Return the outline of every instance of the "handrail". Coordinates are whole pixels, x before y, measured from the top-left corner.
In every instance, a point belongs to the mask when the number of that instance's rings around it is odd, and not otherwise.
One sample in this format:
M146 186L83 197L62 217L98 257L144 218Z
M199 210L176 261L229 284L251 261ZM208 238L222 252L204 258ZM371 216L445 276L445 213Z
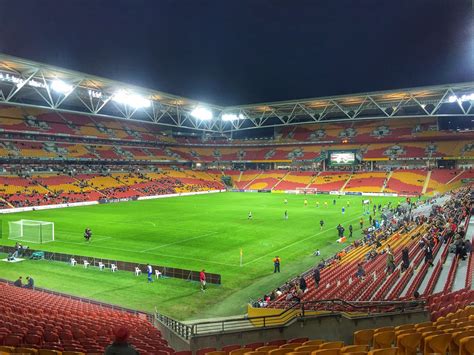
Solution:
M306 312L325 311L333 315L349 312L372 314L395 312L403 312L407 310L423 310L425 306L425 300L401 301L379 301L375 302L369 301L350 302L339 299L332 299L330 300L322 300L291 304L279 314L249 317L244 316L239 318L199 322L191 324L185 324L174 319L156 312L155 319L184 339L189 339L193 336L202 334L217 333L228 331L234 331L249 328L259 327L259 329L280 326L285 326L293 320L315 315Z

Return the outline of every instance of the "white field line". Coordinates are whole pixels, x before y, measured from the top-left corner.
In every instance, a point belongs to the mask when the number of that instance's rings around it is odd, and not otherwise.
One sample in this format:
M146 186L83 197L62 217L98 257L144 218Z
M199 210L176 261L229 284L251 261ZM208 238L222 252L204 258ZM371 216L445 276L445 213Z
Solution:
M309 236L305 238L301 239L298 240L279 249L273 251L269 253L263 255L243 264L243 266L245 266L253 263L254 262L262 259L272 255L278 255L279 252L298 244L302 242L320 235L327 232L329 230L324 230L317 233ZM345 224L356 221L360 219L360 217L358 217L348 221L344 221Z
M140 251L140 253L147 252L149 251L158 249L172 245L184 243L189 241L217 234L219 232L212 232L206 234L200 235L186 239L177 241L175 242L165 244L150 248Z

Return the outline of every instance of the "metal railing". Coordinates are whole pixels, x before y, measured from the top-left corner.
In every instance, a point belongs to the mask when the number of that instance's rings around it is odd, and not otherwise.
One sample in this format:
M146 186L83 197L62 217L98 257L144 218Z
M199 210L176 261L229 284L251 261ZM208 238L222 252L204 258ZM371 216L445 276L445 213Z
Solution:
M424 310L425 306L425 300L402 301L358 302L350 302L338 299L333 299L289 304L283 303L280 305L284 308L281 313L273 315L250 317L245 317L212 321L207 321L190 324L185 324L166 316L156 312L155 319L184 339L189 339L193 336L254 328L259 328L279 327L288 325L292 321L305 317L315 317L320 316L335 315L343 313L355 313L350 317L363 317L377 314L388 313L402 313L406 311L416 311ZM320 311L324 313L318 315L313 312Z

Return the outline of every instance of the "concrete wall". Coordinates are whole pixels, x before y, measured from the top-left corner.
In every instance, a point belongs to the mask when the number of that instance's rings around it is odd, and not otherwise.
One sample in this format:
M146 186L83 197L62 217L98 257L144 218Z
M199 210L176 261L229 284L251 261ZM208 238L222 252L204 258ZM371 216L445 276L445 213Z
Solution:
M174 334L163 326L159 325L158 326L164 336L175 350L190 350L195 351L202 348L211 347L215 347L219 349L227 345L238 344L243 345L254 342L265 342L278 339L289 339L301 337L307 337L311 339L338 340L343 340L346 345L351 345L354 331L362 329L370 329L388 326L395 326L403 324L424 322L429 320L429 314L424 311L418 311L395 314L385 314L360 318L349 318L341 314L331 315L314 316L303 319L296 320L287 326L276 327L263 329L249 329L238 331L196 336L189 340L189 342L182 339Z

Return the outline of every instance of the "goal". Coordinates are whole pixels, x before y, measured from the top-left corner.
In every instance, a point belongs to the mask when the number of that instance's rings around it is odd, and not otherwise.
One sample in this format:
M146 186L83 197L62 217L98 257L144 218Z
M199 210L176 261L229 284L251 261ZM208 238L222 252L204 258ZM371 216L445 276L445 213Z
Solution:
M296 188L296 193L299 194L317 194L318 189L316 188Z
M27 220L24 219L16 221L9 221L9 239L32 243L36 243L40 244L49 242L54 241L54 223L50 222L33 220Z

